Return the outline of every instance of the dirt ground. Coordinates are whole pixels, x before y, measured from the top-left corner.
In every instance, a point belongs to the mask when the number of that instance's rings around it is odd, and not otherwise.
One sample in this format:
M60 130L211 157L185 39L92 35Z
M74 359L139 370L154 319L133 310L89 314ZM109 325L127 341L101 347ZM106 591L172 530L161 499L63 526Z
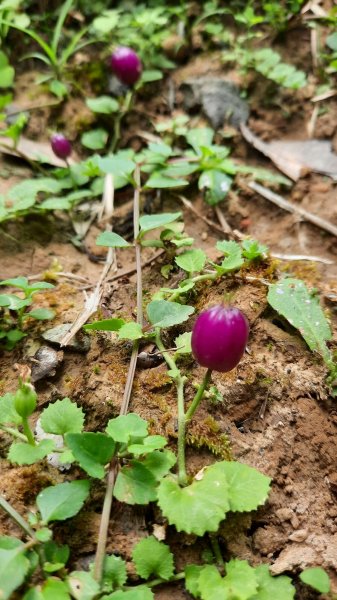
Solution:
M310 352L296 331L279 319L267 305L266 288L261 281L249 282L243 277L229 276L221 284L200 286L195 302L197 310L219 301L225 292L232 292L232 301L246 313L251 326L249 349L236 371L226 374L214 373L213 380L224 397L224 403L216 405L206 401L189 429L187 460L192 474L216 457L231 457L255 467L273 479L272 490L267 505L251 515L229 517L221 531L221 544L225 558L232 556L248 560L253 565L268 561L274 574L284 573L294 577L305 567L321 565L328 570L337 592L337 420L336 399L331 397L325 383L325 370L319 358ZM249 190L243 182L222 206L222 211L231 227L268 245L272 253L286 255L309 255L319 257L327 262L270 259L257 273L257 279L269 273L290 272L318 288L334 327L333 345L337 343L337 293L336 238L314 226L298 220ZM0 252L1 278L36 275L48 270L55 259L62 267L62 271L85 279L60 278L56 288L38 297L40 305L52 306L57 314L53 326L74 320L83 307L84 291L97 282L103 265L76 249L69 241L73 233L69 217L63 214L56 217L31 217L6 225L0 233ZM82 406L86 415L86 429L100 431L109 419L118 415L131 351L130 344L115 341L110 334L94 333L90 338L90 350L83 353L66 349L55 374L36 383L41 409L50 401L68 396ZM150 421L151 432L166 435L175 448L175 390L162 363L150 369L137 368L130 409ZM0 491L20 512L32 507L35 496L44 486L72 478L77 472L75 468L64 474L44 462L30 467L10 467L5 458L10 441L9 436L0 434ZM313 107L310 100L297 96L287 113L260 105L261 89L252 88L250 128L263 139L304 139ZM72 521L54 527L59 540L66 538L75 555L75 566L85 566L94 556L104 490L103 483L95 482L90 504ZM107 549L129 560L134 543L153 530L154 524L163 522L156 510L122 506L114 502ZM336 187L332 180L317 174L309 174L298 181L284 197L337 225ZM41 344L41 324L12 352L1 352L0 394L16 389L17 377L16 364L28 364ZM105 316L132 316L135 306L135 275L129 273L106 285L101 310ZM221 234L184 208L185 231L195 238L195 243L215 259L214 247ZM186 535L177 541L173 529L167 528L167 539L176 552L178 570L188 562L198 562L208 543ZM326 112L317 118L314 136L332 139L337 135L337 100L332 98L325 103ZM2 179L2 194L30 172L22 163L2 157L0 171L9 177ZM164 259L160 258L144 268L144 289L152 291L166 282L159 272ZM264 167L269 163L239 136L234 155ZM198 59L176 71L177 82L192 74L203 74L206 65ZM156 591L157 600L189 598L176 584ZM133 268L133 252L117 251L118 273ZM199 194L193 193L194 207L218 225L213 209L206 206ZM0 534L20 534L20 530L0 511ZM163 198L162 210L179 210L183 207L176 197L165 194ZM186 364L192 383L200 380L201 370L191 358ZM99 230L93 224L86 240L87 248L97 253L93 242ZM298 598L303 600L319 596L298 584ZM162 94L150 110L161 110L169 88L164 84ZM117 207L132 198L132 191L116 196ZM175 334L191 328L193 318L184 328L178 328ZM144 250L144 260L150 259L152 250ZM193 395L191 384L187 391L187 399ZM279 102L287 102L287 94L282 94ZM115 230L124 223L123 217Z

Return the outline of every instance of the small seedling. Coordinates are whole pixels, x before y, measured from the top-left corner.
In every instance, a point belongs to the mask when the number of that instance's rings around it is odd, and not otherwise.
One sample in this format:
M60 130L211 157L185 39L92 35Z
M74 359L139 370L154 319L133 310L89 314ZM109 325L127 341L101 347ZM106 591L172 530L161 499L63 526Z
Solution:
M53 310L45 308L39 308L27 310L32 304L34 299L35 294L44 290L54 288L54 285L47 282L40 282L30 283L26 277L19 277L6 280L0 282L0 286L8 286L20 289L21 294L8 293L4 294L0 294L0 339L4 344L6 349L11 350L19 340L20 340L27 334L23 331L26 320L30 318L37 320L45 320L52 319L55 315Z

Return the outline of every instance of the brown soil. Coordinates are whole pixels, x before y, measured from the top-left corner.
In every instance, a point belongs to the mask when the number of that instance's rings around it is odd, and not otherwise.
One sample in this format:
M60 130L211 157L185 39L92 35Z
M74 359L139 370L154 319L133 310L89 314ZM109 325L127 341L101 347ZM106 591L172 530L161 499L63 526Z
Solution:
M215 405L205 402L190 427L188 438L188 466L191 474L217 457L231 457L255 467L273 479L272 490L266 506L250 516L230 517L221 529L221 542L225 558L233 556L249 560L253 564L269 562L274 573L287 573L294 577L305 567L321 565L328 570L337 592L337 414L335 402L324 383L326 372L319 358L311 353L295 330L286 327L267 306L265 285L258 281L252 283L233 275L219 285L200 286L195 302L197 310L219 301L227 291L233 293L233 302L246 313L251 325L249 350L237 370L228 374L213 374L213 380L224 397L224 403ZM299 260L277 261L267 264L256 273L258 280L275 272L290 272L319 288L334 325L334 344L337 340L336 315L337 274L335 238L315 227L297 220L247 189L243 181L236 194L231 194L222 209L230 225L268 245L272 252L284 254L307 254L331 260L332 264ZM118 414L131 352L129 343L116 342L109 334L98 333L91 336L91 349L86 354L65 350L64 360L55 375L36 383L41 409L52 400L68 396L85 409L87 430L101 431L109 419ZM68 216L27 219L4 227L11 238L0 234L1 278L44 273L55 258L62 266L62 271L87 278L89 286L98 280L102 267L68 242L73 232ZM166 435L174 449L176 408L175 391L163 365L137 370L130 409L150 421L151 432ZM1 433L0 443L1 469L0 491L22 514L32 508L36 494L46 485L66 480L81 473L74 468L65 474L44 463L28 467L12 467L5 459L10 437ZM300 94L292 96L291 114L285 117L281 110L262 106L258 91L253 90L251 128L264 139L283 137L303 139L312 104ZM74 521L56 526L56 537L70 544L76 567L88 564L95 552L104 488L102 482L95 482L90 502ZM154 509L133 508L115 503L109 530L108 549L129 561L133 545L163 520ZM324 176L310 174L294 185L287 198L337 225L335 184ZM56 288L38 298L41 305L51 305L58 313L53 325L73 321L84 305L83 284L75 279L61 279ZM33 327L31 336L12 352L1 354L0 393L15 390L17 382L16 364L27 363L41 343L42 324ZM135 306L135 275L130 275L106 285L102 306L104 316L132 316ZM167 528L167 539L175 550L178 569L188 562L198 562L208 542L180 536L178 541L174 531ZM213 259L215 243L221 236L185 209L184 216L187 232ZM335 135L337 102L332 99L326 102L327 113L317 119L315 136ZM144 269L144 289L152 291L167 283L159 272L164 259L159 259ZM3 159L0 169L9 173L11 178L3 180L3 191L27 175L17 163ZM206 59L199 58L177 72L177 80L209 72ZM156 590L155 599L188 598L187 593L175 585ZM240 140L237 155L265 166L266 161ZM192 394L192 383L200 381L202 372L191 359L185 366L189 374L188 400ZM20 530L0 511L0 534L20 534ZM117 251L119 270L133 268L132 252ZM194 205L199 212L215 221L213 210L205 206L201 197L194 197ZM181 204L172 197L164 200L163 209L181 210ZM297 597L301 599L318 597L299 585ZM87 239L88 248L93 247L98 230L93 225ZM160 98L148 107L151 113L163 111ZM132 199L123 192L120 203ZM152 255L149 250L144 252L144 260Z

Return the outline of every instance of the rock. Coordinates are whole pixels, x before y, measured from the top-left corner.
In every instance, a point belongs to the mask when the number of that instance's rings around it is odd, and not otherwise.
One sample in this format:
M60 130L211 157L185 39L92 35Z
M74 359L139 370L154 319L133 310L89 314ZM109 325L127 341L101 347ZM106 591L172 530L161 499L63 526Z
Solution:
M308 536L308 530L306 529L299 529L301 530L294 531L288 538L290 541L299 542L303 542Z
M319 558L315 549L306 545L302 546L295 544L289 545L283 550L275 561L270 567L271 575L278 575L284 572L289 572L300 569L304 569L309 565L317 564Z
M294 511L289 508L281 508L277 510L276 511L276 515L281 522L286 521L290 521L292 518L294 514L293 512Z
M41 346L32 358L31 379L33 383L45 377L55 375L56 369L63 360L64 355L62 351L58 351L48 346Z
M47 433L42 428L40 419L39 418L36 424L35 429L36 440L39 442L45 439L49 439L54 441L55 447L60 450L64 448L63 436ZM71 463L63 462L60 461L61 456L61 452L53 452L47 455L47 462L54 467L61 471L68 471L71 467Z
M72 323L65 323L67 324L60 325L46 331L42 335L43 339L53 344L60 346L61 341L72 326ZM89 335L81 331L80 331L70 340L65 349L69 349L74 351L81 352L85 353L89 351L90 347L90 339Z
M227 121L231 125L237 128L243 123L247 121L249 114L249 108L247 102L240 97L240 90L232 81L213 77L201 77L199 78L192 78L183 83L180 88L184 96L184 106L186 110L194 110L201 107L214 129L220 128Z

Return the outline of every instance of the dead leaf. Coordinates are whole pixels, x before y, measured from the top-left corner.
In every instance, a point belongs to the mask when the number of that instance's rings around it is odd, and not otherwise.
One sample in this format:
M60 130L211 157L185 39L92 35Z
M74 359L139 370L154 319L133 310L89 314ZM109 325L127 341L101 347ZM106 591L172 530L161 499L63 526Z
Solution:
M253 134L249 128L242 124L241 131L246 141L253 145L258 150L273 161L277 168L293 180L296 181L311 171L326 175L337 181L337 155L331 151L331 141L313 139L301 141L279 141L265 142Z
M27 139L23 135L20 138L16 148L13 147L13 141L9 138L0 136L0 151L5 154L18 157L23 159L27 158L29 160L48 164L57 167L65 167L65 161L56 157L52 150L49 142L41 142ZM68 160L70 165L77 163L79 160L78 156L74 152Z

